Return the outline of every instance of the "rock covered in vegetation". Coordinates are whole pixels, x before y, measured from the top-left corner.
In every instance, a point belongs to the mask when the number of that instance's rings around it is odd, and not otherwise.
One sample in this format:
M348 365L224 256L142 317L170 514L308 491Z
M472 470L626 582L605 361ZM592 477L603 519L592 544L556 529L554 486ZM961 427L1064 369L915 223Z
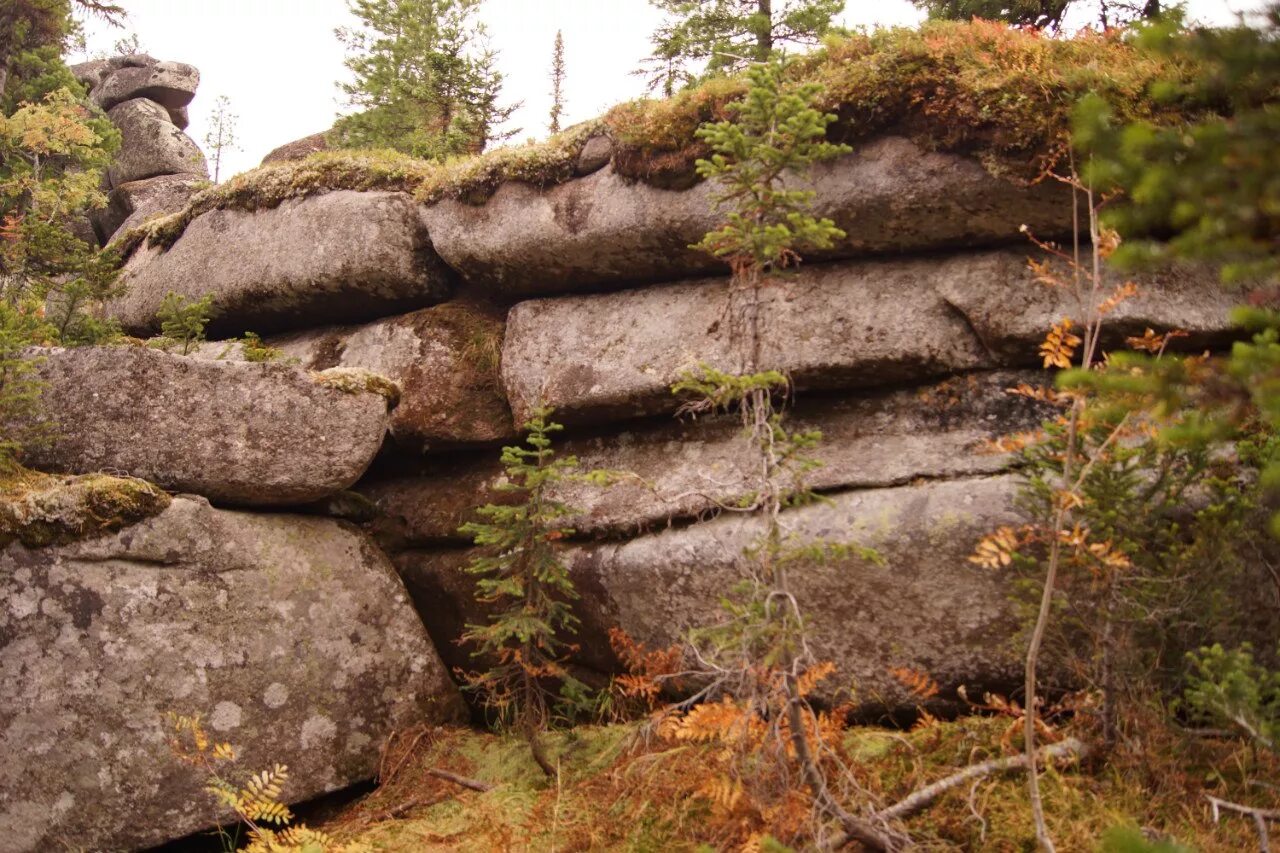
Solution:
M303 328L325 323L358 321L435 304L448 296L453 277L436 256L416 204L407 195L389 192L336 191L313 197L287 201L274 209L251 212L218 209L197 217L169 250L147 245L134 253L121 273L125 294L107 304L107 312L131 332L144 334L158 327L157 313L167 293L174 292L194 299L212 293L217 313L209 326L211 333L237 334Z
M18 468L0 476L0 548L16 540L29 548L60 544L92 537L128 526L163 511L170 503L169 495L154 485L140 479L99 474L76 476L59 476Z
M801 390L855 388L921 380L979 368L1027 366L1039 363L1037 348L1049 326L1064 317L1079 317L1078 306L1065 290L1036 283L1022 252L996 251L940 256L808 265L768 286L763 302L762 368L784 370ZM557 419L567 423L595 422L673 411L680 402L669 389L683 374L705 365L735 373L740 367L732 356L727 279L707 279L606 294L537 299L518 303L509 314L502 362L504 386L518 422L539 402L555 407ZM1209 273L1139 280L1139 294L1109 315L1109 329L1139 335L1144 327L1193 329L1197 335L1180 343L1197 347L1229 336L1231 298Z
M425 215L439 254L469 282L517 295L548 294L678 278L716 269L723 264L688 247L723 221L715 202L716 187L706 182L684 191L665 190L627 181L610 168L545 190L523 183L504 183L484 205L446 199L428 208ZM824 257L845 257L946 247L999 244L1021 240L1018 230L1023 223L1048 236L1070 231L1070 195L1051 185L1024 187L993 176L972 159L924 151L905 139L889 137L866 144L851 155L817 166L798 183L816 190L815 212L833 219L848 235Z
M332 327L273 338L267 342L314 371L341 366L368 369L398 382L401 390L400 402L392 414L390 432L405 448L418 449L503 441L514 437L515 431L498 373L504 322L493 310L458 302L452 302L359 326Z
M37 371L43 384L42 405L45 417L54 422L50 441L28 448L23 458L31 467L77 473L110 470L144 478L171 490L193 492L222 503L253 506L285 505L317 500L347 488L359 478L381 447L388 420L388 400L381 394L360 389L342 390L319 382L303 371L283 365L200 360L136 345L40 350Z
M209 174L205 157L193 140L173 123L165 109L153 101L143 98L137 98L117 104L108 112L108 116L121 132L122 139L120 151L107 171L108 181L115 187L131 182L162 175L185 174L207 179Z
M327 131L322 131L282 145L274 149L264 156L262 164L275 162L299 160L318 152L328 150Z
M996 473L1010 465L1010 456L986 450L990 439L1035 426L1047 416L1046 407L1006 391L1020 384L1043 384L1048 378L1037 371L1002 371L959 376L940 383L895 391L843 397L812 397L800 401L790 416L793 431L819 430L823 439L805 455L821 465L805 477L809 487L820 491L891 486L922 478L948 478ZM556 452L576 456L582 470L601 469L618 472L615 482L604 487L567 478L552 485L550 495L578 511L563 521L580 536L623 536L716 514L721 506L734 507L750 492L750 445L737 415L716 415L693 420L645 422L624 430L557 441ZM355 488L379 510L372 529L392 548L460 540L459 525L476 519L475 506L511 499L497 487L507 479L495 452L427 459L418 467L399 467L389 472L375 471Z
M155 218L180 210L192 196L207 183L207 178L196 174L167 174L121 184L109 194L107 207L93 213L92 217L99 242L103 245L109 244L114 237Z
M856 706L910 710L916 703L887 671L892 667L908 667L930 673L946 691L959 685L1005 687L1015 683L1021 671L1019 651L1010 640L1019 625L1010 599L1011 577L967 561L979 539L997 526L1016 522L1016 479L1008 476L947 480L837 494L828 501L787 512L786 525L797 547L826 541L874 549L875 554L831 552L825 560L803 560L789 566L791 586L805 615L808 639L818 660L831 661L838 669L827 689L852 688ZM582 597L577 608L583 623L575 639L579 664L606 672L617 670L606 635L614 625L652 648L681 642L687 629L724 618L719 602L744 576L743 551L761 531L758 517L731 516L621 542L570 546L562 553ZM451 666L475 666L454 642L468 624L486 619L474 600L475 577L464 571L469 552L420 550L403 552L394 558L443 657Z
M461 702L385 557L366 538L342 523L300 516L250 514L215 510L204 500L182 496L156 517L116 533L69 545L29 549L13 543L0 554L0 778L0 837L13 853L59 848L114 850L143 848L211 826L228 817L205 790L202 770L178 762L166 742L164 713L200 714L212 739L231 742L238 756L235 771L245 776L280 763L290 768L282 799L295 803L375 775L382 742L393 730L412 724L458 719Z

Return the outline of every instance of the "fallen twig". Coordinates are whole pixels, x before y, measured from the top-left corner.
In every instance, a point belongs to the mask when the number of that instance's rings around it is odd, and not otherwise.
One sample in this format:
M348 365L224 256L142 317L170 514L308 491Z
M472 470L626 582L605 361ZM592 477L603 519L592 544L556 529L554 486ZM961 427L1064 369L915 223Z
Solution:
M1269 809L1257 808L1225 800L1206 794L1206 798L1211 804L1213 821L1217 823L1220 818L1220 812L1223 808L1252 818L1260 841L1259 853L1271 853L1268 830L1266 824L1267 820L1280 820L1280 809Z
M486 792L492 790L495 786L489 783L456 774L439 768L430 767L425 770L430 775L451 782L466 788L480 792Z
M1028 759L1024 753L974 764L940 780L918 789L896 803L876 813L872 822L882 825L890 821L903 819L919 813L936 801L943 793L968 781L988 775L1026 767ZM1036 752L1038 762L1047 759L1084 756L1089 748L1078 739L1069 738L1061 742L1042 748ZM828 842L827 850L835 850L856 839L849 833L839 833Z

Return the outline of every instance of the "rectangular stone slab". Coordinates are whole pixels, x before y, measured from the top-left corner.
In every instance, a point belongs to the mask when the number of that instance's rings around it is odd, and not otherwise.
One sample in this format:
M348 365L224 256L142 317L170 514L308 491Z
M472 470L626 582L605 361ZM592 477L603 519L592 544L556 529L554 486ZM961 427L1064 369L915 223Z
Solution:
M725 221L716 201L717 187L706 181L686 190L667 190L629 181L607 168L582 178L547 188L516 182L504 183L483 203L444 199L424 211L438 252L469 283L512 295L546 295L681 278L717 270L722 264L689 247ZM1018 228L1025 223L1044 238L1071 233L1071 193L1050 180L1030 187L992 176L976 161L955 155L929 152L898 136L861 143L852 154L815 166L794 184L815 190L814 212L832 219L848 235L822 256L839 258L968 246L990 246L1023 240Z
M129 332L143 336L159 330L158 310L169 291L194 299L213 294L217 313L208 327L211 335L239 335L247 331L262 333L340 322L357 322L430 305L446 299L455 276L438 260L415 201L403 193L338 191L286 201L277 207L260 211L214 210L196 217L169 250L143 245L128 260L120 277L126 293L107 304L107 312Z
M1002 524L1016 523L1017 478L1005 476L938 481L837 494L829 501L784 513L783 522L797 545L822 541L856 544L876 549L881 561L838 555L822 563L798 562L789 566L792 586L808 625L808 638L818 661L832 661L838 670L821 692L828 698L839 690L861 709L911 710L917 702L889 673L889 667L910 667L927 672L940 683L945 701L961 683L980 696L983 689L1007 689L1020 679L1022 650L1012 640L1020 625L1011 600L1013 577L967 561L980 538ZM760 534L758 519L730 516L621 542L570 546L562 552L581 597L576 607L582 623L573 660L603 673L619 670L608 643L607 630L615 625L654 649L681 642L688 629L725 618L718 602L743 578L743 552ZM453 549L408 551L393 557L443 657L450 666L476 667L468 652L454 643L468 625L488 618L474 600L475 577L465 572L471 553Z
M990 452L985 445L992 438L1033 427L1050 415L1047 407L1007 392L1011 386L1050 382L1048 374L1035 371L1002 371L961 375L943 382L893 391L850 396L808 396L790 412L787 423L791 431L820 430L823 439L805 455L820 465L805 476L808 487L824 491L897 485L921 478L942 478L997 473L1012 463L1010 455ZM555 441L558 456L575 455L582 471L598 468L619 472L618 480L607 488L567 479L552 487L551 497L577 510L563 522L581 536L628 536L691 519L715 515L720 505L732 505L751 490L750 447L738 415L718 415L695 419L642 421L627 428ZM484 504L509 502L512 495L497 488L506 478L496 450L427 459L421 466L381 466L355 487L381 514L370 526L382 543L395 549L448 541L467 541L457 530L464 522L478 520L474 509Z
M1026 265L1028 251L1001 250L915 258L804 265L790 275L779 277L763 289L761 369L779 369L800 389L853 389L923 381L958 371L1039 365L1038 346L1054 322L1073 316L1082 321L1077 300L1067 291L1038 283ZM516 421L521 423L540 402L553 407L562 423L595 423L675 411L680 402L669 389L684 374L705 365L735 373L743 370L742 346L731 339L728 278L689 281L615 293L528 300L515 305L509 313L502 361L503 379ZM1232 336L1228 316L1235 299L1210 272L1177 271L1138 279L1139 296L1122 304L1108 319L1108 346L1123 345L1123 337L1153 326L1158 332L1177 327L1195 333L1174 343L1188 349L1224 342Z

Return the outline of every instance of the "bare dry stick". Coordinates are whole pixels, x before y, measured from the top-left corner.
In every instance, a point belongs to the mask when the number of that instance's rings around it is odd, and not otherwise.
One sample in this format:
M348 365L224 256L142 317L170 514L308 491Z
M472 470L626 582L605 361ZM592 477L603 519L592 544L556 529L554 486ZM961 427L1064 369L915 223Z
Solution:
M496 787L492 784L453 773L439 768L429 767L425 771L432 776L478 792L487 792Z
M1220 820L1220 810L1226 809L1252 818L1259 837L1260 853L1271 853L1268 829L1266 824L1268 820L1280 820L1280 810L1256 808L1224 800L1206 794L1206 799L1211 803L1212 815L1215 824Z
M1028 764L1028 757L1024 754L994 759L968 766L953 774L916 790L896 803L876 813L865 825L883 824L911 817L929 807L944 793L967 782L993 774L1023 768ZM1061 742L1040 749L1035 756L1037 764L1051 759L1086 756L1089 750L1086 744L1075 738L1069 738ZM875 850L894 849L890 847L878 847L863 837L847 831L834 837L829 841L826 849L835 850L855 840Z

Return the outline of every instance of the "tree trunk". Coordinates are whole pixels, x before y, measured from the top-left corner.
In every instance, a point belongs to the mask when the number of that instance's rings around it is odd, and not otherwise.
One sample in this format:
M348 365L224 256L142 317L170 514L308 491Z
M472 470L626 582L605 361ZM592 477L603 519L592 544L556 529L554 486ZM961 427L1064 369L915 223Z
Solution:
M772 14L772 0L758 0L758 14L763 22L756 34L756 60L762 62L767 61L771 55L773 47L772 28L773 23Z

